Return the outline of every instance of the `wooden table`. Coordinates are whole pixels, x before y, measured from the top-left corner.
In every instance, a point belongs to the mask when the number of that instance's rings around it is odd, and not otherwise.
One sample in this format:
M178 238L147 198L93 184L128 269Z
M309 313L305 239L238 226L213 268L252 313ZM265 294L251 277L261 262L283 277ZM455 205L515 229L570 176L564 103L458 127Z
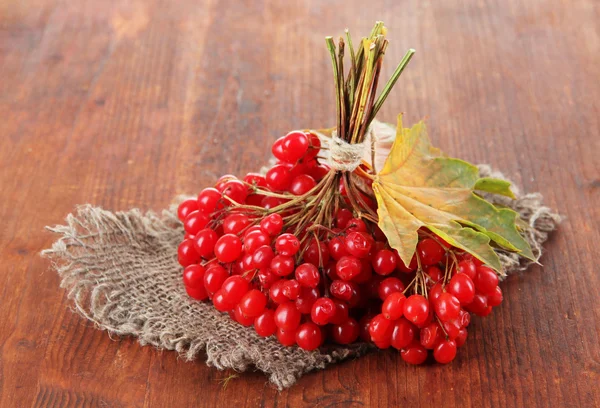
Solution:
M451 407L560 406L600 406L600 280L598 271L600 164L600 10L595 0L420 1L208 1L118 1L0 0L0 260L0 406L5 407L48 406L140 406L149 407L219 406L398 406L402 404ZM547 204L565 216L565 222L547 244L543 264L504 282L505 303L487 319L474 319L467 344L450 366L408 367L394 351L375 353L304 377L294 388L278 394L260 373L241 374L224 389L219 380L229 375L204 366L203 362L185 363L174 354L140 346L133 339L111 339L73 313L56 275L38 254L56 238L42 228L60 222L78 203L94 203L109 209L162 209L179 193L195 193L224 173L242 174L258 168L270 156L266 145L290 129L332 124L334 92L324 37L350 27L355 37L367 32L377 18L386 21L391 41L384 78L410 46L418 52L379 117L394 122L396 112L405 111L407 124L427 115L433 142L454 156L500 168L527 191L541 191Z

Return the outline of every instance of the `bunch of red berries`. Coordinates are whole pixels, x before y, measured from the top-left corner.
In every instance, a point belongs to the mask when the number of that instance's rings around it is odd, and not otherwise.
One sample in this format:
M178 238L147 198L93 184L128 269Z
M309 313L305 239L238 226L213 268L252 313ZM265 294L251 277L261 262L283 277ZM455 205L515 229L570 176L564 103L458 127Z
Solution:
M232 319L245 326L252 326L261 337L275 335L281 344L288 346L296 344L306 350L316 349L327 340L346 345L360 340L374 343L379 348L393 347L401 351L403 359L412 364L424 363L430 349L436 361L447 364L455 357L456 349L465 343L471 312L484 317L503 300L496 273L468 254L454 248L427 230L419 231L417 250L410 265L405 266L377 225L375 199L368 179L354 173L334 171L320 161L320 138L313 133L295 131L279 139L273 144L272 151L278 161L265 175L250 173L242 180L229 175L221 177L214 187L203 189L196 199L184 200L177 213L187 231L178 251L179 262L184 268L183 279L188 295L197 300L210 299L217 310L229 313Z

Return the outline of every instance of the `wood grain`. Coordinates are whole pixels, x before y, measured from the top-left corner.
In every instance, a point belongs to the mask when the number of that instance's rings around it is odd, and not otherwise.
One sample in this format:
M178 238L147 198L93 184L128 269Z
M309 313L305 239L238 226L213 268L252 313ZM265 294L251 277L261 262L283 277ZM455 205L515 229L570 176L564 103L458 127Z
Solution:
M497 407L600 406L600 279L596 263L599 259L600 141L600 4L594 0L530 0L435 2L430 0L368 1L181 0L118 0L112 1L0 0L0 220L0 406L7 407L344 406L396 406ZM387 75L409 46L419 51L379 117L393 122L397 112L405 111L407 124L427 115L433 141L451 154L473 162L489 162L519 183L525 191L541 191L549 205L565 216L565 222L548 243L543 265L504 282L505 303L487 319L474 319L469 340L452 366L407 367L395 352L380 352L305 376L294 388L278 394L259 373L242 374L223 389L220 380L229 375L204 366L203 362L184 363L173 352L161 352L128 339L111 339L72 313L58 279L38 253L55 238L42 230L45 225L60 223L76 204L89 202L111 209L162 209L179 193L194 193L224 173L242 174L258 168L268 157L267 144L290 129L330 124L334 114L331 74L323 37L350 27L355 35L366 32L378 18L390 28Z

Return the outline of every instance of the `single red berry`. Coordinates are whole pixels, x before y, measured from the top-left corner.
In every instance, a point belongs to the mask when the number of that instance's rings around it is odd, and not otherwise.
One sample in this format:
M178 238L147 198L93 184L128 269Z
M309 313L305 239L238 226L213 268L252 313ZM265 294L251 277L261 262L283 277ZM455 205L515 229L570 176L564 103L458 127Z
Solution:
M275 255L272 249L269 245L263 245L255 250L252 256L252 265L256 268L260 269L270 267L271 262Z
M458 299L461 305L466 305L470 304L473 300L475 293L475 286L473 282L469 276L465 273L458 273L452 277L450 281L446 287L446 290L453 295Z
M252 317L246 316L242 310L240 305L238 303L233 309L234 320L236 321L244 326L248 327L253 325L255 319Z
M263 188L263 189L267 187L267 185L266 180L264 176L258 173L254 173L250 172L252 173L247 173L245 177L244 178L244 182L245 182L253 186Z
M312 306L311 313L311 318L313 322L319 325L326 325L335 316L336 307L334 303L331 299L327 298L318 298Z
M337 325L341 325L349 319L349 305L345 302L335 298L332 299L335 306L335 312L333 316L330 320L330 323Z
M358 231L354 231L349 233L346 237L345 242L345 248L348 253L358 258L364 258L368 256L372 244L370 240L365 233Z
M459 332L458 336L454 340L458 348L462 347L465 343L467 339L468 333L466 329L464 328L462 328Z
M420 337L419 335L421 345L427 349L433 349L439 342L442 338L443 333L441 328L437 322L431 323L424 327L420 329Z
M477 269L477 275L475 281L474 280L476 290L481 293L487 295L493 293L498 285L499 280L498 276L494 270L488 267L484 266L478 266Z
M365 223L362 219L356 218L351 218L346 225L347 230L350 232L367 232L367 228Z
M417 252L421 260L421 264L424 266L434 265L442 261L445 253L445 249L435 240L431 238L426 238L417 243Z
M401 356L404 361L410 364L415 365L419 365L426 361L427 355L427 350L420 344L418 340L413 340L413 342L408 346L401 351Z
M188 286L185 286L186 292L188 295L194 299L199 300L205 300L208 298L208 294L204 288L204 287L193 288Z
M283 155L284 158L282 160L288 163L295 163L306 155L309 147L309 139L305 133L300 131L294 131L287 134L283 139L282 145Z
M295 273L296 280L300 283L300 285L313 288L317 287L320 281L320 276L317 267L312 264L308 263L304 263L296 268Z
M448 321L442 322L442 328L443 326L445 332L448 339L453 340L458 336L460 331L462 327L461 324L460 319L456 319Z
M301 174L293 179L290 185L289 190L292 194L299 196L307 193L314 188L317 184L315 180L310 176L306 174Z
M501 288L498 286L496 286L495 290L491 293L488 296L488 302L489 306L495 307L501 304L503 300L503 294Z
M279 164L274 166L269 170L267 172L265 177L267 182L268 187L276 191L284 191L288 189L292 180L290 172L289 166Z
M391 337L391 346L397 349L397 350L401 350L410 345L413 341L417 332L414 325L404 318L400 318L393 323L393 329Z
M331 171L330 167L325 164L319 164L309 169L308 174L312 177L317 181L321 180Z
M352 318L348 318L347 320L340 324L336 324L331 327L331 336L334 342L338 344L345 345L355 342L358 337L360 333L360 329L359 325L356 320Z
M391 341L391 337L393 332L394 326L393 322L385 318L382 314L378 314L371 319L369 329L369 333L373 342L380 342Z
M330 284L330 289L331 295L337 298L348 302L352 299L354 288L355 283L341 280L335 280Z
M222 284L221 289L223 295L228 302L237 304L241 299L249 290L249 284L247 280L243 277L239 275L235 275L227 278Z
M207 214L211 214L217 209L222 208L222 204L220 203L221 197L221 193L217 189L213 188L206 188L202 190L198 196L197 201L199 210Z
M329 261L330 257L328 246L325 242L318 242L312 239L304 252L303 257L304 262L310 263L318 267L326 265Z
M278 328L276 332L276 336L279 342L284 346L292 346L296 344L296 329L288 330L284 330L280 328Z
M463 273L473 280L475 279L477 275L476 268L475 264L471 261L467 260L464 260L459 262L456 269L456 273L459 274Z
M301 286L300 293L295 302L295 305L298 311L303 314L310 314L313 305L320 295L318 289Z
M443 341L438 344L434 350L433 354L435 359L438 363L445 364L449 363L455 358L457 350L457 346L455 341L451 340L446 340L448 341Z
M261 230L271 236L279 235L283 227L283 220L280 214L274 213L267 216L261 220L260 225Z
M183 281L185 286L192 288L200 288L204 289L204 277L206 270L202 265L195 264L185 267L183 273Z
M361 273L362 265L360 261L357 257L351 256L345 256L337 261L336 266L336 272L340 279L347 281L350 281Z
M283 143L285 136L281 136L283 137L278 138L273 144L271 149L272 153L278 160L282 160L283 161L285 156L283 148Z
M430 303L435 303L441 294L444 292L444 288L441 283L436 283L429 289L428 298Z
M188 199L184 201L178 206L178 216L179 220L183 222L189 213L196 211L199 209L197 200L195 199Z
M265 309L263 313L259 316L255 318L254 323L255 330L259 335L263 337L267 337L276 333L277 327L274 320L274 311L270 309Z
M271 261L270 266L271 271L275 274L282 277L287 276L294 271L294 261L292 257L281 255L275 255Z
M238 236L231 234L225 234L218 239L215 245L214 250L215 257L221 262L225 263L229 263L234 261L239 258L242 252L242 242Z
M263 268L258 270L258 277L261 287L268 290L276 281L280 280L280 277L276 275L268 268Z
M296 280L295 279L292 279L288 280L284 280L282 291L285 297L290 300L296 300L300 295L301 291L301 287L300 283Z
M277 237L275 243L275 248L278 253L285 256L293 256L297 253L300 248L300 243L298 239L295 235L289 233L285 233Z
M456 319L459 315L460 309L460 302L453 294L446 292L443 293L441 293L437 300L433 303L434 309L437 315L441 321L447 321Z
M372 260L373 269L377 274L382 275L388 275L396 269L397 265L397 260L396 256L392 250L383 249L376 252Z
M403 314L403 310L406 299L403 293L399 292L394 292L389 295L384 301L381 309L383 316L389 320L393 321L399 319Z
M181 265L185 267L192 264L198 263L200 260L200 255L196 251L194 247L193 241L190 239L184 239L181 243L178 248L178 260Z
M301 313L296 307L293 302L287 302L279 305L275 311L274 318L275 323L280 329L287 330L295 330L300 323L301 317Z
M209 294L213 294L219 290L222 286L224 282L229 276L228 272L221 266L217 264L213 264L207 268L204 277L204 286L206 290Z
M417 261L416 256L413 256L409 265L407 267L404 263L400 257L397 253L397 251L395 251L397 258L397 268L400 272L409 274L414 272L417 268L418 264Z
M287 200L282 198L266 196L263 196L260 203L260 206L266 209L272 209L286 202Z
M280 279L272 284L269 289L269 296L272 301L277 304L281 304L290 300L284 294L283 290L285 286L286 280Z
M471 317L470 313L463 309L461 309L458 320L460 322L460 326L464 328L468 327L470 323L471 319Z
M237 180L237 178L235 175L227 174L226 175L222 175L217 181L214 186L219 192L223 192L224 186L228 181L233 180Z
M223 230L225 234L237 234L239 233L250 224L250 219L246 215L238 213L234 213L227 216L223 221Z
M246 198L248 195L248 187L242 182L236 179L227 181L223 186L222 195L228 197L235 202L239 204L245 203ZM229 205L230 201L224 198L223 202Z
M362 259L358 261L360 261L361 267L360 273L353 278L352 280L357 283L362 285L371 281L373 276L373 269L371 263L368 259Z
M387 297L393 293L398 292L403 292L405 288L404 284L398 278L392 277L388 277L381 281L378 288L378 294L380 299L384 301Z
M337 211L335 218L335 226L340 229L345 229L348 223L352 218L353 220L353 215L351 211L345 208L342 208Z
M214 252L214 247L218 239L218 235L215 231L209 228L205 228L197 233L193 239L194 247L199 255L204 258L207 259L213 256Z
M345 240L338 236L332 238L328 243L328 247L330 254L333 259L338 260L344 256L349 255L345 247Z
M404 315L406 319L418 326L426 322L428 318L429 314L429 303L427 299L421 295L416 294L408 297L404 304Z
M263 313L267 303L267 299L265 295L260 291L256 289L252 289L245 294L241 299L239 304L242 311L246 316L251 317L256 317Z
M222 312L227 312L233 309L235 305L234 303L231 303L226 300L221 290L217 290L214 294L212 299L214 307L219 311Z
M185 231L191 235L195 235L202 229L204 229L210 220L209 216L199 211L194 211L189 213L183 222Z
M437 283L437 282L441 281L444 275L440 268L436 266L430 266L426 268L425 272L430 278L433 283Z
M319 138L316 134L309 132L308 131L307 135L309 143L309 147L307 152L305 156L304 155L304 160L309 160L315 158L318 154L321 148L321 142Z
M491 306L489 306L487 296L479 293L476 293L473 300L470 304L465 306L466 310L467 310L479 316L487 316L491 310Z
M256 250L262 246L269 245L271 240L268 234L259 229L247 232L244 236L243 241L243 248L245 253L248 254L253 255Z

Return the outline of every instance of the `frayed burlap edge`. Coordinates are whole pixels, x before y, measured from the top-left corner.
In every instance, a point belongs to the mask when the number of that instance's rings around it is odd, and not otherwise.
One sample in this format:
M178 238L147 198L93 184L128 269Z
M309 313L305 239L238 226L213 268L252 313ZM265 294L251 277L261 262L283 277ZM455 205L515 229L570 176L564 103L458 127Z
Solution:
M365 353L369 348L362 343L351 347L333 346L309 353L296 347L283 347L275 339L259 337L252 328L243 327L214 309L211 304L192 300L186 295L181 278L181 269L177 262L176 251L184 231L176 216L176 203L171 208L159 214L152 212L143 213L137 209L114 213L89 205L78 206L76 213L67 216L65 225L47 228L61 236L43 255L50 258L77 312L100 328L117 335L133 335L144 345L149 344L159 348L178 351L185 359L192 360L202 351L206 352L207 364L216 368L243 371L253 367L267 374L271 382L280 390L291 386L305 373ZM528 194L513 200L497 196L486 197L493 202L514 208L528 226L525 236L537 257L541 256L543 244L560 221L560 217L543 205L540 194ZM530 263L514 254L499 251L499 255L507 273L525 270ZM488 165L479 166L481 175L504 178L501 174L492 172Z

